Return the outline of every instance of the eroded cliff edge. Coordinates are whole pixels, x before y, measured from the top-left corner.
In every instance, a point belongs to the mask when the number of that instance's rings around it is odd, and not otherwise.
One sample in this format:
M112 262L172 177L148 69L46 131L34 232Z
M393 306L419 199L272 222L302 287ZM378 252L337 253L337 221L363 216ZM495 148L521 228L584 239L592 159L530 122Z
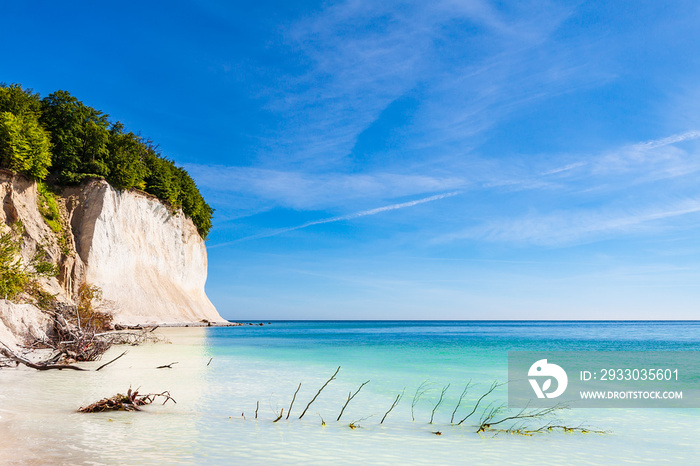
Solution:
M129 325L194 322L205 320L210 322L223 321L203 290L207 275L207 254L204 242L191 220L179 211L173 211L155 197L135 191L118 191L103 181L91 181L86 186L65 190L64 196L77 253L85 266L84 281L102 288L104 304L113 307L116 322Z
M47 259L58 267L58 276L39 280L42 287L62 303L74 304L81 284L86 283L101 287L103 299L99 306L113 314L115 323L129 325L172 324L202 322L224 322L204 292L207 273L207 255L204 242L191 220L178 210L173 210L155 197L136 191L118 191L104 181L93 180L65 190L58 197L64 231L56 232L50 228L38 208L39 196L36 183L11 172L0 170L0 198L2 202L0 221L9 226L20 222L24 231L21 240L22 261L29 262L40 246L45 251ZM41 311L6 301L0 297L0 335L14 335L17 342L25 337L38 336L51 330L43 326L49 321L41 319Z

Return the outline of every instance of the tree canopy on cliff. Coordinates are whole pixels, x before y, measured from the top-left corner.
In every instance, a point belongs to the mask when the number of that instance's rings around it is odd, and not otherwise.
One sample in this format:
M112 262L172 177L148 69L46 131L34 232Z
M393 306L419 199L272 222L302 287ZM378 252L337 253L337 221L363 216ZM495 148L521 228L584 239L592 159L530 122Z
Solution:
M213 210L204 200L194 182L186 171L161 155L153 143L132 132L126 132L123 123L110 121L107 114L86 105L68 92L59 90L43 98L18 84L0 84L0 167L24 174L35 180L49 179L59 185L76 184L87 178L98 177L106 180L115 188L123 190L134 188L150 193L178 208L191 218L204 239L210 230Z

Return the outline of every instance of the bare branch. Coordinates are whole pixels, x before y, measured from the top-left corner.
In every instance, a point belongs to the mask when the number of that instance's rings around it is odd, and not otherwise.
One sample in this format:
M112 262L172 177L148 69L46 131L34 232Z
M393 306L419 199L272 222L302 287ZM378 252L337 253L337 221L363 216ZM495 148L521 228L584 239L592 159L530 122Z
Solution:
M430 420L429 424L433 424L434 415L436 411L442 402L445 394L447 390L450 386L450 384L449 384L442 389L440 397L437 403L434 407L432 411Z
M411 406L411 410L412 420L415 421L414 409L420 399L426 392L430 390L427 386L429 382L426 380L420 384L415 393L412 402Z
M299 391L302 384L300 382L298 387L294 394L291 402L288 411L287 415L285 419L287 420L289 418L292 408L293 405L298 392Z
M457 411L460 406L462 401L468 390L472 382L470 378L470 380L466 385L458 400L458 402L453 411L451 416L450 423L452 424Z
M158 366L157 369L168 368L172 368L173 365L179 363L177 362L171 362L171 363L166 365Z
M545 417L559 410L568 409L568 407L562 404L558 404L554 406L530 411L525 408L521 409L517 414L511 416L507 416L495 422L490 422L497 412L489 419L482 423L482 427L490 428L496 425L501 424L507 421L514 420L528 419Z
M490 394L497 388L503 385L505 385L505 383L500 384L495 381L494 381L487 392L485 393L479 398L472 411L460 421L457 425L461 425L464 421L473 415L476 411L479 405L484 398Z
M118 394L110 398L105 398L88 406L81 408L77 411L85 413L91 413L109 411L141 411L140 406L152 403L158 397L165 397L163 404L170 400L176 403L168 391L156 394L139 395L138 390L132 391L130 387L126 395Z
M387 416L401 400L405 392L405 386L403 390L398 396L397 394L397 396L390 408L385 414L382 419L380 423L382 425L384 421Z
M334 380L341 367L342 366L338 366L337 370L335 372L318 391L316 395L313 398L308 404L298 419L302 419L308 409L320 394L323 389L333 380Z
M127 354L128 351L124 351L124 352L120 354L120 355L108 362L102 365L95 370L98 371L110 364L114 362L126 354Z
M351 391L348 396L348 399L342 408L340 413L337 419L337 421L339 421L345 409L349 403L360 391L364 386L370 382L370 380L368 380L360 385L356 392L353 395Z
M68 369L80 371L85 371L86 369L71 365L63 364L53 364L48 362L40 363L35 363L15 354L4 343L0 342L6 348L0 348L0 354L2 354L6 357L33 369L42 370L48 370L55 369L57 370Z

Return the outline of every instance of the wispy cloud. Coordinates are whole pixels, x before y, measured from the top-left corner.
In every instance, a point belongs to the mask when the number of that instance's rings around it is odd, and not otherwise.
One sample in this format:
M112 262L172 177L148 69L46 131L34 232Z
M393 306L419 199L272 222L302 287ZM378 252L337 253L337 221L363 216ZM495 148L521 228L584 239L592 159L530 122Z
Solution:
M345 215L327 218L309 222L299 225L275 230L245 237L234 241L211 245L208 248L214 248L233 244L242 241L265 238L275 236L289 232L319 225L342 221L351 220L362 217L376 215L381 213L410 207L447 198L460 194L459 190L454 192L445 193L407 202L394 204L357 212Z
M700 171L700 149L695 141L700 140L700 131L688 131L649 141L627 144L596 154L567 154L561 157L549 157L542 161L514 167L509 166L508 160L501 160L503 170L493 169L498 175L479 184L481 193L493 193L496 204L498 214L482 214L479 218L470 219L473 226L466 228L454 225L455 233L437 233L435 241L440 243L461 240L500 242L524 245L559 246L588 243L606 239L615 239L638 233L650 234L694 228L698 220L690 215L700 213L700 192L697 185L697 175ZM526 196L503 204L504 193L528 191ZM570 162L562 165L562 158Z
M261 238L318 225L415 205L411 203L390 203L396 199L412 196L426 196L427 202L437 199L431 193L457 189L468 194L482 212L477 220L465 213L475 208L464 206L463 214L445 218L443 223L427 222L422 231L442 241L481 240L552 246L594 241L658 227L694 210L694 200L679 204L678 199L697 199L698 191L693 177L700 169L700 157L695 146L681 145L700 139L700 131L690 131L653 140L628 144L596 154L564 154L560 156L534 157L525 164L508 158L489 160L469 159L461 165L446 165L440 169L428 168L419 173L415 168L404 173L380 171L360 173L326 172L190 164L186 166L200 186L213 194L219 225L235 220L241 226L240 218L278 207L306 211L346 211L385 202L388 206L301 224L293 227L256 233L256 225L248 238ZM502 203L516 192L528 193ZM668 201L664 203L657 193L662 193ZM478 223L468 229L464 225Z
M282 168L310 164L316 167L336 167L348 163L347 158L361 133L374 123L391 103L413 91L421 94L413 134L402 144L410 150L438 149L443 153L454 149L446 146L456 143L464 144L523 105L609 79L610 73L598 71L600 60L589 60L577 48L590 46L590 36L579 44L571 41L562 49L551 36L576 9L548 2L524 2L516 7L497 7L485 0L421 2L404 2L401 6L368 0L349 0L335 3L285 29L282 41L297 64L293 73L284 73L271 83L265 100L267 108L281 118L279 128L265 141L266 148L259 153L262 165Z
M637 147L647 149L652 149L666 146L677 143L700 138L700 131L687 131L689 132L682 133L659 139L653 140L638 144Z
M496 165L482 171L481 186L485 188L505 188L513 190L550 190L554 189L573 190L584 189L588 191L603 188L607 190L620 191L626 187L651 183L691 175L700 171L700 148L681 149L677 144L700 140L700 131L690 131L648 141L626 144L597 153L574 153L551 155L540 161L535 156L526 164L519 164L505 158Z
M435 241L440 242L466 239L548 246L562 246L585 243L632 233L669 229L668 220L677 220L688 215L700 213L700 199L688 199L674 202L664 206L640 207L626 211L612 208L565 211L557 211L546 214L533 214L511 218L503 218L490 220L481 225L452 234L440 236ZM694 227L697 221L693 221L685 227Z
M337 208L359 200L374 202L378 199L391 199L447 190L464 188L469 182L458 176L452 175L407 174L384 172L359 173L355 174L328 172L317 173L294 170L289 171L249 167L212 166L196 164L189 164L185 167L194 177L200 187L234 196L252 197L276 206L298 209L312 209Z

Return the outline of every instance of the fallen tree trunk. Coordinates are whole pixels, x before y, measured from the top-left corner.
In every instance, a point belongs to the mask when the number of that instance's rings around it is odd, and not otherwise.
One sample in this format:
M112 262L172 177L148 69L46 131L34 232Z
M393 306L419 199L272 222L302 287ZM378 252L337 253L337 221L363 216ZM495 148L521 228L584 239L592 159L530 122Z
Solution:
M51 369L59 370L68 369L80 371L85 371L86 369L67 364L56 364L50 361L35 363L12 352L4 343L0 342L5 347L0 347L0 354L2 354L6 357L16 362L37 370L53 370Z

